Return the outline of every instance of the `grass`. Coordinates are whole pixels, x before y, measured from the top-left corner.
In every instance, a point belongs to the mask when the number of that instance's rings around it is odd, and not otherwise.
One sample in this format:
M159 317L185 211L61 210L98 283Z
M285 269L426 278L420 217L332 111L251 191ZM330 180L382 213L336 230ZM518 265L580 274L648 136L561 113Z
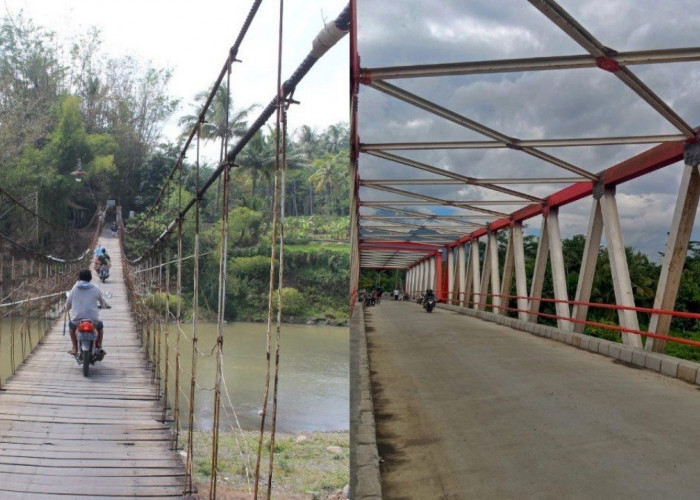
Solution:
M347 432L312 432L296 434L276 434L275 443L272 498L283 499L326 499L345 498L338 493L349 483L349 436ZM250 498L247 474L252 488L257 450L258 431L247 431L242 434L220 433L217 474L217 498ZM211 433L197 432L194 439L194 452L195 460L193 465L199 498L208 498L211 470ZM266 433L260 467L260 481L259 492L266 493L269 462L269 434ZM248 451L245 455L240 452L241 448Z

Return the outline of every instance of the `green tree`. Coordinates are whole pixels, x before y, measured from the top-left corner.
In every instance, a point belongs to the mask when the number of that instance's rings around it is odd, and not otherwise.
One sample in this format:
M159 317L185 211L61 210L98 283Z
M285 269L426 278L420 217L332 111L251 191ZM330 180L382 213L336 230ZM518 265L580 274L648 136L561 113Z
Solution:
M314 172L309 177L309 182L315 186L315 192L320 192L325 191L327 196L327 201L326 210L328 214L342 214L344 208L341 203L342 198L348 192L349 188L347 171L348 167L348 159L346 151L336 153L327 153L322 157L314 160L313 165Z
M275 146L274 142L270 140L270 136L264 134L261 129L254 134L252 138L237 157L236 160L240 165L242 170L250 175L251 181L251 194L254 198L257 194L258 181L262 176L267 180L268 185L273 178L275 166Z
M21 14L14 19L5 18L0 26L0 183L7 188L5 181L6 166L17 159L27 147L42 147L42 142L55 124L55 115L52 111L62 90L62 84L66 69L58 61L54 36L38 28Z
M219 162L223 161L226 153L225 149L226 141L230 141L235 138L243 136L247 130L247 120L249 116L260 105L253 105L241 110L234 110L233 101L229 96L228 85L224 82L217 89L212 101L206 111L200 133L203 140L218 140L220 144ZM199 114L191 114L181 117L178 123L183 129L182 136L187 138L199 120ZM199 110L203 107L210 95L211 90L195 95L196 106Z

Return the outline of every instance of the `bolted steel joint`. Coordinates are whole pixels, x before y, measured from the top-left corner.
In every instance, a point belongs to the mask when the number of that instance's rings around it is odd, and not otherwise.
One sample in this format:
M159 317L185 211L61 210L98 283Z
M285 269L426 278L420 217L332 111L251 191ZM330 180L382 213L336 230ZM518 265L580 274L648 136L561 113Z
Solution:
M593 184L593 190L592 195L595 200L599 200L603 195L605 192L606 187L605 186L604 180L602 178Z
M696 142L694 143L686 142L684 145L684 160L686 165L693 166L697 166L700 162L700 143Z

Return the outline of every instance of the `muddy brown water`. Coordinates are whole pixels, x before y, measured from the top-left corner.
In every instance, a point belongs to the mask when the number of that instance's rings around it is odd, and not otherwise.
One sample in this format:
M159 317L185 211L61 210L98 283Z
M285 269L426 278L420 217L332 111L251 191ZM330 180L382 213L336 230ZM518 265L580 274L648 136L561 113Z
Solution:
M277 430L283 432L318 431L340 431L349 429L349 382L348 369L349 357L349 328L284 324L281 329L280 365L279 376ZM235 322L223 326L223 375L225 383L221 387L224 407L221 412L222 430L234 428L235 420L228 401L232 401L240 425L245 430L256 430L259 425L266 371L266 324ZM197 328L199 354L196 369L195 428L208 431L212 424L216 359L213 353L218 332L216 324L199 324ZM181 341L181 401L188 397L191 363L191 346L188 342L192 335L192 324L185 324ZM0 384L12 373L10 350L13 340L10 320L3 320L0 326ZM25 352L29 352L37 340L37 322L32 322L31 336L18 334L18 328L14 328L15 365L22 361L22 344ZM170 368L169 400L174 401L174 369ZM175 339L173 334L170 340L171 350L169 366L175 367L174 345ZM104 348L108 349L108 324ZM268 407L271 411L272 397L270 392ZM67 357L66 363L73 361Z

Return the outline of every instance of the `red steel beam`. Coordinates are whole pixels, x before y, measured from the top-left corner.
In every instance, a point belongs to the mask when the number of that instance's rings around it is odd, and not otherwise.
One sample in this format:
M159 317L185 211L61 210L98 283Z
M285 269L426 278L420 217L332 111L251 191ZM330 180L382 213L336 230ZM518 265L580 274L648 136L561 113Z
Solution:
M420 243L405 241L385 241L387 242L375 243L360 243L359 247L360 251L365 250L401 250L409 252L434 252L442 249L443 247L439 245L428 245Z
M682 160L685 141L663 143L606 169L598 175L605 187L612 187L657 170ZM498 219L489 224L487 228L481 228L466 235L446 247L453 248L473 239L486 235L489 231L497 231L505 228L516 222L520 222L541 214L551 208L563 206L591 195L593 191L593 181L575 183L560 190L545 198L545 204L531 204L514 212L508 217Z
M678 141L659 145L606 169L600 173L599 177L605 186L610 187L615 186L668 166L682 160L685 141ZM508 217L500 218L489 224L488 228L481 228L468 234L445 246L445 248L453 248L485 235L490 231L496 231L504 229L516 222L520 222L541 214L551 208L563 206L591 195L593 191L593 181L575 183L554 193L546 198L543 204L536 203L528 205L514 212ZM416 264L433 255L442 248L411 242L384 242L380 245L360 244L360 249L396 249L400 247L408 251L422 251L430 253L423 258L418 260Z

